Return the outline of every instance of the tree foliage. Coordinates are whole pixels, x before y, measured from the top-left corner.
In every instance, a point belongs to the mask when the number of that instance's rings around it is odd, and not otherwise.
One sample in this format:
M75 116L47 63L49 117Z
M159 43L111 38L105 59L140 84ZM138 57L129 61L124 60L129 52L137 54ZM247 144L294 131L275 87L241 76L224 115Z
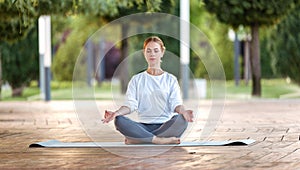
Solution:
M26 36L26 35L34 25L35 23L35 19L37 15L36 11L34 7L34 3L32 1L22 0L13 1L11 0L1 0L0 3L0 41L3 41L10 42L18 40L21 38Z
M261 49L260 47L261 55L261 66L262 78L275 78L279 76L279 74L276 74L276 73L272 67L272 57L271 57L269 49L267 48L269 45L269 35L265 35L264 38L261 38ZM264 31L270 31L270 29L268 29Z
M94 17L77 16L70 22L70 26L63 31L66 35L62 37L64 39L57 43L57 50L54 56L53 64L52 69L55 80L62 81L71 81L73 77L73 72L77 57L79 56L80 52L86 52L82 50L85 43L89 36L99 28L100 24L96 22L98 18Z
M279 22L281 17L288 13L295 0L258 0L260 1L246 0L242 1L238 0L226 0L220 1L216 0L210 1L212 0L204 0L206 4L206 8L210 11L216 14L220 21L232 25L233 27L237 27L240 25L247 25L249 26L254 24L263 25L271 25Z
M17 96L21 95L24 87L32 80L38 78L38 66L39 58L37 47L37 27L34 27L28 34L25 38L19 41L12 44L6 43L1 43L2 49L2 62L3 76L3 80L9 83L13 90L13 96Z
M154 12L159 10L163 7L161 6L162 0L145 0L128 0L124 1L116 0L105 1L101 0L84 1L80 0L17 0L0 0L0 40L8 41L12 41L17 40L25 36L28 31L33 27L36 20L40 15L49 15L58 14L64 16L68 16L72 15L81 14L93 16L109 16L111 17L119 15L120 10L125 10L131 8L135 6L139 9L143 9L149 12Z
M273 61L272 64L273 68L276 73L281 75L290 77L293 81L300 85L300 75L299 77L300 69L300 49L299 51L300 43L300 21L299 23L300 17L300 5L299 5L279 24L278 24L272 32L270 38L268 42L269 44L268 48Z
M224 67L225 74L227 79L233 79L233 43L229 39L228 35L229 26L218 22L216 17L207 12L202 3L196 0L191 0L191 23L198 27L207 37L210 41L211 45L214 46ZM191 68L195 76L204 78L208 77L206 69L202 62L201 62L199 57L191 53ZM199 42L200 45L204 46L206 42ZM191 38L194 39L193 33L191 33ZM199 47L202 48L204 47Z

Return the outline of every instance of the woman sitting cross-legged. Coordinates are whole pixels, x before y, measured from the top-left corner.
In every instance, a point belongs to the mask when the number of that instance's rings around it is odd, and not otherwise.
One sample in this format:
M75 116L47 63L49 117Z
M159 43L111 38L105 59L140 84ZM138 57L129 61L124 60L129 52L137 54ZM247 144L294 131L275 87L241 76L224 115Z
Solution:
M145 39L143 48L144 56L148 64L148 67L146 71L139 73L133 76L128 85L125 104L115 111L105 111L103 123L107 123L114 120L115 126L118 131L125 136L125 143L128 144L151 143L158 144L179 144L181 135L183 134L187 127L188 123L193 121L193 111L184 109L182 102L179 84L175 76L161 69L161 57L162 59L165 51L164 44L160 38L156 36L153 36ZM123 116L137 110L139 121L134 121L125 116Z

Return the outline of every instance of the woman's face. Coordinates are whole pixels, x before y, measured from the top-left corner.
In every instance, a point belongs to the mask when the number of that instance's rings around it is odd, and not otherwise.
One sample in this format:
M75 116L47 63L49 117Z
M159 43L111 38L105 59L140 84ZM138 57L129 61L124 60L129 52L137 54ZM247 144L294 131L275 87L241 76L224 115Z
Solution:
M159 66L160 68L161 58L163 57L164 51L162 51L162 49L159 43L157 43L152 41L150 42L149 42L146 46L144 50L144 54L147 62L150 67L155 67Z

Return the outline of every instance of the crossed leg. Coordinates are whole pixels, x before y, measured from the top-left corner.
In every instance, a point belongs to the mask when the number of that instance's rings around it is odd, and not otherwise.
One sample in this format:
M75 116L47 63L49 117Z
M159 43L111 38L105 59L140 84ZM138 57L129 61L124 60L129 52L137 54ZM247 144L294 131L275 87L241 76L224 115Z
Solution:
M125 144L136 144L143 143L166 144L179 144L180 142L180 138L179 138L183 133L187 127L187 120L186 122L182 115L177 115L175 116L174 116L168 121L162 124L149 124L149 125L137 122L134 121L124 116L117 116L115 119L115 125L117 130L122 134L125 136Z

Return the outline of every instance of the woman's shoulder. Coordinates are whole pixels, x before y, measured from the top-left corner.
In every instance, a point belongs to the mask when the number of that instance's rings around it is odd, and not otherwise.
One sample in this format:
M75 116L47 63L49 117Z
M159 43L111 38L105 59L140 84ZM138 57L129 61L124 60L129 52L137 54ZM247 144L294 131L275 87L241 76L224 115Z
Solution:
M131 79L134 80L139 79L145 76L145 71L140 71L142 72L139 72L133 75Z
M165 72L166 77L173 80L177 80L177 77L171 73L167 72Z

